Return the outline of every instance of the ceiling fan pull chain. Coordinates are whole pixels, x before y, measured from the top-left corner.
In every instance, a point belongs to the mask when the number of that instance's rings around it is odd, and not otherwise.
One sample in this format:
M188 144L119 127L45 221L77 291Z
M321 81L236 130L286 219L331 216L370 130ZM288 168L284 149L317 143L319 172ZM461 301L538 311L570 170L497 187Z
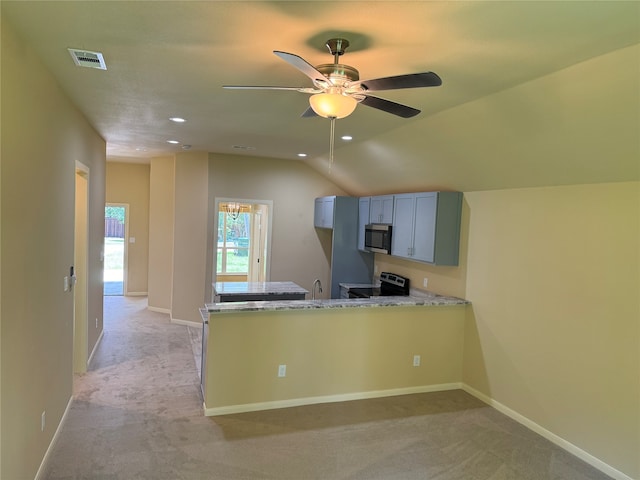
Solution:
M327 173L331 174L331 169L333 164L334 156L334 150L335 128L335 122L336 118L331 116L330 121L330 135L329 158L329 172Z

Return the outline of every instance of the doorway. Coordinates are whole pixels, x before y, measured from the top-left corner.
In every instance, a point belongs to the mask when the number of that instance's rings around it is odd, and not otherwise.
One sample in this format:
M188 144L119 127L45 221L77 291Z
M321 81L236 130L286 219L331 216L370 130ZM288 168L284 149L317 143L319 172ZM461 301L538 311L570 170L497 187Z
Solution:
M78 373L86 372L88 357L88 292L87 283L88 261L88 189L89 168L77 161L75 173L75 206L74 239L74 256L73 275L75 275L75 285L72 286L74 294L73 335L73 372Z
M126 294L126 276L127 242L126 242L128 227L128 205L124 204L106 203L105 210L104 267L103 279L104 283L104 290L103 294L106 296L121 296Z
M216 199L216 211L217 218L215 235L217 239L214 260L214 282L259 282L268 281L269 275L272 201L232 199Z

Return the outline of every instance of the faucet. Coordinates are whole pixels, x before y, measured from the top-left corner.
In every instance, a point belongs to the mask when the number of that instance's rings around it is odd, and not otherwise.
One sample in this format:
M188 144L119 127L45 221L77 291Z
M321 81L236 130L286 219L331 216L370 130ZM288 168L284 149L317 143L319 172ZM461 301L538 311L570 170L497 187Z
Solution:
M316 287L318 287L319 293L322 293L322 287L320 279L315 279L314 284L313 282L312 296L312 300L315 300L316 298Z

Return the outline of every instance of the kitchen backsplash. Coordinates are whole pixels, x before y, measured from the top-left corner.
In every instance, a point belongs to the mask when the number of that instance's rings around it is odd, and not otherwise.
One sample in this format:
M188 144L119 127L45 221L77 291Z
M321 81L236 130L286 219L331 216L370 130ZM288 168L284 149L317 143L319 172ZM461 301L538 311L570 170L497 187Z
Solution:
M376 270L374 275L376 280L381 272L386 271L407 277L411 282L411 288L422 290L428 290L438 294L465 298L466 288L466 262L454 267L433 266L405 260L387 255L375 254L375 266ZM424 287L424 278L427 278L427 288Z

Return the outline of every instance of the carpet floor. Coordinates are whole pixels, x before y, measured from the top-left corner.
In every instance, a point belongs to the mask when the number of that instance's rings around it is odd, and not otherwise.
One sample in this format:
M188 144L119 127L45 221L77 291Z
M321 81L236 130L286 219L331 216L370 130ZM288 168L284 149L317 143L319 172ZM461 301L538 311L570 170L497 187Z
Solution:
M88 372L75 378L74 399L44 471L45 480L85 479L98 480L310 479L335 480L359 479L498 480L601 480L609 477L461 390L307 406L216 417L203 416L195 349L198 337L193 328L171 324L167 315L148 311L145 297L105 297L105 330Z

